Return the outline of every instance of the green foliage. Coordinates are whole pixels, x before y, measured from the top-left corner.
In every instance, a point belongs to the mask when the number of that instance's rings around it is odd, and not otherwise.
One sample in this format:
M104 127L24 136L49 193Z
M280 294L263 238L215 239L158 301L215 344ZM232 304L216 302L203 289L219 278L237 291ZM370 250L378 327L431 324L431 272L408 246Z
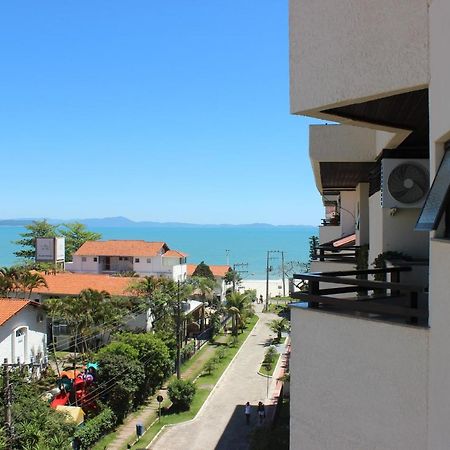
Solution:
M40 399L40 393L34 384L28 382L22 378L18 372L11 372L11 381L14 387L14 401L12 407L12 416L15 426L17 439L14 448L19 449L28 449L26 448L53 450L65 450L70 448L70 441L74 431L75 427L74 423L67 422L64 415L50 408L47 402ZM4 436L4 432L0 434L0 443ZM3 408L3 397L0 401L0 407ZM0 448L6 448L1 445ZM4 389L1 385L0 389Z
M209 266L202 261L200 264L198 264L192 275L192 277L202 277L212 279L210 280L215 280L215 278Z
M395 251L387 251L382 253L377 256L372 264L375 268L380 269L386 269L386 260L403 260L408 261L412 259L411 257L403 253ZM374 279L377 281L386 281L386 276L382 273L378 273L380 274L375 274Z
M138 401L143 400L155 391L172 372L173 366L170 356L169 350L163 341L154 335L149 333L141 333L137 334L129 333L122 333L116 338L121 342L133 347L138 353L138 359L142 362L144 369L144 380L140 384L140 389L138 393Z
M225 348L221 347L219 347L216 353L217 358L220 360L221 360L226 357L226 352Z
M46 238L55 237L58 235L58 226L49 224L46 219L42 220L37 220L25 226L26 232L20 234L21 238L17 241L13 242L23 248L15 252L14 253L16 257L27 259L35 259L35 242L36 238L41 237L48 237Z
M196 387L191 381L179 380L174 380L169 384L168 389L168 394L171 401L175 410L179 411L188 410L192 401L196 391Z
M213 358L209 359L204 366L204 371L210 375L215 369L217 366L217 361Z
M73 255L85 242L90 241L94 241L98 240L102 238L101 234L87 230L86 225L76 222L72 223L62 224L63 228L60 230L60 234L65 238L65 251L66 261L72 261Z
M139 355L138 350L131 345L125 342L121 341L115 341L100 349L97 353L97 358L101 360L111 354L117 355L124 356L128 358L137 360Z
M287 320L285 319L273 319L269 324L270 329L274 332L277 333L277 337L278 341L280 341L282 336L282 332L287 331L289 328L289 324Z
M272 369L273 365L276 360L278 356L278 352L274 346L270 346L267 350L264 357L263 364L269 372Z
M313 235L309 237L309 256L310 260L314 259L315 255L315 249L319 244L319 240L317 236Z
M35 221L25 226L27 231L20 234L21 238L20 240L13 242L23 248L13 253L18 257L33 261L35 257L35 242L36 238L41 237L47 238L61 236L65 237L66 260L72 260L73 253L86 241L101 239L101 235L97 233L89 231L83 224L76 222L62 225L63 229L59 229L60 225L51 225L45 219Z
M116 416L119 422L122 422L125 416L136 404L135 397L145 379L144 368L140 362L129 354L123 354L124 347L110 347L111 344L105 347L97 358L99 365L98 378L99 392L107 391L102 399L112 410ZM118 354L111 352L117 350Z
M246 319L251 316L253 312L251 298L245 293L232 292L227 296L226 303L227 312L232 316L232 329L233 335L237 336L238 332L238 328L240 324L241 331L244 328Z
M238 272L232 269L230 269L225 275L224 279L226 284L231 284L233 287L233 292L238 284L239 285L242 280L242 278Z
M117 419L113 411L109 408L106 408L96 416L86 422L76 430L74 437L79 440L82 449L88 449L105 434L114 428L117 422Z

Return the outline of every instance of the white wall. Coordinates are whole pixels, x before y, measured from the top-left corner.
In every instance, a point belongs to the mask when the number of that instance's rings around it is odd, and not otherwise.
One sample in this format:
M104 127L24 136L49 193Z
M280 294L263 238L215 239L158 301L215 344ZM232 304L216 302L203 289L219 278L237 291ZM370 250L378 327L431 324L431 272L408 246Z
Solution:
M17 363L17 349L14 348L15 330L22 327L28 327L26 335L26 347L25 360L19 361L22 363L30 363L30 356L40 353L45 357L47 354L47 322L42 309L28 305L17 314L10 319L0 327L0 360L2 363L4 358L7 358L9 362ZM38 316L45 319L38 321Z
M99 259L97 256L97 262L94 262L94 256L88 256L84 257L87 261L83 261L83 256L73 255L73 263L70 265L66 265L66 269L75 272L91 273L95 273L95 274L99 273Z
M340 195L340 212L341 230L342 236L350 235L355 232L355 217L356 195L356 191L342 191Z
M398 209L396 214L392 216L389 208L381 208L381 192L377 192L369 198L370 222L370 234L369 263L372 263L380 253L388 251L396 251L404 253L415 258L428 258L429 252L429 241L427 233L417 232L414 229L420 210L416 209Z
M427 436L427 368L428 330L349 317L294 307L292 311L292 349L290 365L291 373L291 450L422 450L426 448Z
M354 103L356 99L372 98L378 95L422 86L428 83L428 9L427 0L349 0L345 1L325 0L291 0L289 13L290 41L291 109L293 113L305 113L342 103Z

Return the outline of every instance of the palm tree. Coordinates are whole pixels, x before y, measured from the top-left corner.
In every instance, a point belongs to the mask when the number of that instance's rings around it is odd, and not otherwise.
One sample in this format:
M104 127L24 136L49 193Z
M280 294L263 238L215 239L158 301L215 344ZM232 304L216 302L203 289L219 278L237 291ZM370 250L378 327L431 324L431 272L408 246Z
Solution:
M201 323L201 330L203 330L205 325L205 305L210 303L214 298L214 289L216 286L216 281L212 279L205 277L198 277L196 276L191 278L190 283L193 289L193 295L198 297L202 301L203 305Z
M4 267L0 269L0 276L2 281L0 283L0 288L2 291L2 295L8 296L16 294L12 296L17 296L17 293L20 287L19 280L21 276L22 270L16 267Z
M278 341L280 341L282 336L282 332L286 331L289 329L289 325L287 320L285 319L274 319L276 320L272 320L269 324L270 329L274 332L277 333L277 337Z
M36 272L24 271L19 273L17 281L17 285L21 287L19 288L24 291L25 295L28 292L27 298L30 299L33 290L40 287L48 287L46 281L43 276Z
M232 292L227 296L226 303L226 308L232 317L232 329L233 335L237 336L238 332L238 327L240 324L242 329L245 322L246 317L251 313L252 309L252 303L250 298L247 293Z

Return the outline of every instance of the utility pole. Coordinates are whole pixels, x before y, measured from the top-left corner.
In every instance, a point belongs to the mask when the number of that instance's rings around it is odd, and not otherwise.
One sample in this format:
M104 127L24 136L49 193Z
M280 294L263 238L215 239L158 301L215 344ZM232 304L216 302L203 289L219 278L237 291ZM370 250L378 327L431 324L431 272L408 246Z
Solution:
M178 279L177 284L177 318L176 322L177 330L177 337L176 368L177 379L181 379L181 313L180 290L180 282Z
M266 264L266 299L265 310L268 311L269 295L269 269L270 269L269 265L270 251L267 251Z
M3 365L3 382L4 390L3 394L4 402L4 424L8 440L6 449L13 450L14 434L14 430L12 420L11 406L12 402L12 386L10 382L9 373L9 367L7 358L5 358Z
M283 297L287 296L286 295L285 282L285 273L284 256L284 251L281 251L282 265L282 279L283 293Z
M225 250L226 254L226 265L229 266L229 260L230 250L228 249Z
M248 263L236 263L234 264L233 265L233 271L239 275L240 277L243 273L244 274L248 273ZM236 281L234 277L233 282L233 292L235 291L236 285ZM244 269L237 269L240 267L246 268Z

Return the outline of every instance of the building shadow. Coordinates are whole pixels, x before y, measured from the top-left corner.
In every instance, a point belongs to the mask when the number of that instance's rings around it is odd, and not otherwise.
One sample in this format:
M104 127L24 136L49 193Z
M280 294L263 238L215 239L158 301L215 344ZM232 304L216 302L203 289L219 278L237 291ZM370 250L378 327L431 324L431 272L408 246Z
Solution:
M248 450L250 447L251 436L255 429L262 427L266 427L270 426L269 418L273 417L275 406L273 405L265 405L266 417L260 425L257 413L257 404L251 406L250 422L247 426L244 410L245 412L245 403L236 406L218 443L215 448L215 450Z

